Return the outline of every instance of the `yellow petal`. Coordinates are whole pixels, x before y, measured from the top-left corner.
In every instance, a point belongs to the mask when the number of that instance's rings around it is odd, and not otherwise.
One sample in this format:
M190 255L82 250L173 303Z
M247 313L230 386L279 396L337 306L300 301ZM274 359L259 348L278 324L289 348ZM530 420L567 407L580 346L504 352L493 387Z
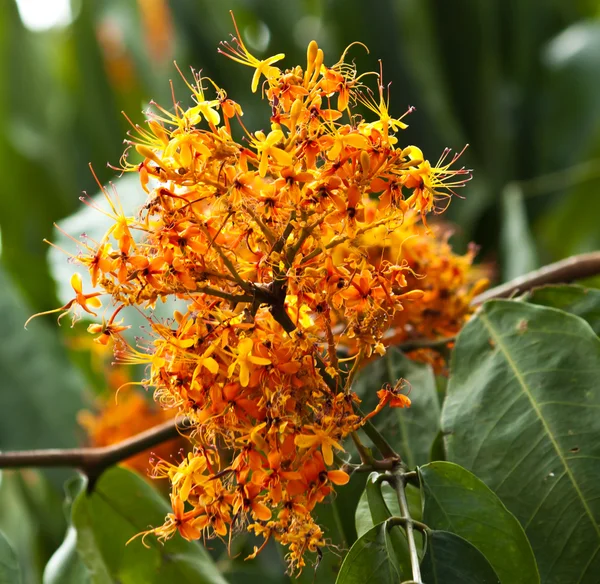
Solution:
M179 494L182 501L186 501L189 495L192 485L192 478L189 474L185 478Z
M293 158L291 154L280 148L273 147L269 150L269 154L275 159L278 164L286 166L291 166L293 163Z
M266 151L264 151L261 156L261 159L259 165L259 174L262 178L263 177L267 174L266 173L268 166L268 155Z
M72 276L70 280L71 285L77 294L78 293L82 293L82 279L80 274L76 272Z
M251 89L254 94L257 90L261 73L260 69L256 69L253 76L251 84Z
M301 448L309 448L320 442L319 441L319 437L312 435L297 435L294 440L295 445Z
M249 382L250 374L248 366L244 363L240 363L240 372L239 377L240 385L243 387L247 387Z
M203 359L202 364L205 368L209 370L209 372L213 374L213 375L218 373L219 367L218 363L213 359L213 358L210 357Z
M345 144L349 145L356 148L365 148L368 144L368 142L364 136L358 133L351 133L344 137Z
M251 362L257 365L268 365L272 363L269 359L255 356L249 356L248 359Z
M86 303L87 305L92 307L93 308L99 308L103 305L100 299L96 297L93 297L88 299Z
M328 443L323 443L321 446L323 457L325 464L329 466L333 464L333 452L330 444Z

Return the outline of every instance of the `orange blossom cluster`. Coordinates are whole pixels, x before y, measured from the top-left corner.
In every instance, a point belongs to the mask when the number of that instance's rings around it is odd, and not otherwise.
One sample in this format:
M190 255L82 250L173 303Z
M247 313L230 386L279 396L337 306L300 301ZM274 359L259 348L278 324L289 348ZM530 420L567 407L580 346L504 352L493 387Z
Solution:
M271 121L267 129L251 132L242 125L242 108L209 79L196 72L189 86L195 104L186 109L176 102L170 110L154 104L145 127L136 126L130 144L144 160L138 164L123 162L124 170L137 172L147 198L137 217L124 216L116 196L104 190L114 224L97 245L86 244L77 259L88 268L95 291L84 293L81 278L72 278L76 298L60 309L65 313L77 308L93 313L107 295L116 308L109 320L90 328L103 343L127 327L115 318L124 305L152 309L158 303L177 297L179 304L170 321L148 316L150 337L126 349L114 344L119 361L147 364L146 385L154 387L156 401L189 417L194 450L180 462L158 461L153 472L170 480L172 509L164 525L151 531L163 539L178 531L184 538L225 537L245 529L286 546L290 569L302 569L305 552L315 552L326 544L323 531L313 520L312 509L350 477L334 466L344 438L364 423L350 385L355 373L370 355L385 353L385 336L409 306L418 306L425 292L408 285L412 269L403 254L371 254L372 240L401 233L408 216L424 221L427 213L445 209L453 190L470 178L467 170L450 168L458 157L445 154L432 165L418 147L400 145L398 135L406 123L390 114L381 74L371 73L378 88L372 93L344 53L338 62L328 67L315 41L308 45L306 67L279 68L282 53L261 61L248 51L239 35L219 51L254 70L251 87L267 101ZM380 405L405 406L410 401L389 388L379 392ZM337 353L340 342L352 347L344 363ZM241 141L234 139L233 122L246 134Z

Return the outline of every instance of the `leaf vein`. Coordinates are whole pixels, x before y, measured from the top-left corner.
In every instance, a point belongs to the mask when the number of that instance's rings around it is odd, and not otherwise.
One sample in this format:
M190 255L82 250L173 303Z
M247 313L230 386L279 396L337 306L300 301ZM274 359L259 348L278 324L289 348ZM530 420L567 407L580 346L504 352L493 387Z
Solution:
M600 538L600 527L595 520L590 508L582 493L569 465L564 457L547 421L535 400L517 365L506 346L498 336L498 333L490 321L485 313L481 313L480 318L483 323L486 327L504 356L523 392L527 397L530 402L531 406L542 424L543 428L556 452L558 459L561 461L577 495L597 534ZM561 331L560 334L564 335L566 331Z

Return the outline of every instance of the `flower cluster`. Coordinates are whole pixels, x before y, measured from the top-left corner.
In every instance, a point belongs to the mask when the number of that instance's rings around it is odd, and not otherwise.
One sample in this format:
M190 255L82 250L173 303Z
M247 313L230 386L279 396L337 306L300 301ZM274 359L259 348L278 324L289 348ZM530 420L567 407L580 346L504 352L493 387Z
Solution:
M372 93L345 54L329 67L315 41L308 45L306 67L278 68L282 54L260 61L249 52L238 34L220 52L254 70L251 87L267 101L270 114L269 130L250 132L242 124L242 108L209 79L196 73L189 86L195 105L186 109L175 102L170 110L154 104L145 127L136 126L129 145L143 158L137 163L123 159L123 170L137 172L147 198L137 218L125 216L115 196L104 189L114 224L97 246L86 245L78 260L88 268L93 286L102 290L84 294L80 279L72 281L77 296L60 310L96 310L101 296L109 296L116 308L109 320L91 327L101 343L120 335L125 326L115 318L124 305L149 309L171 297L179 301L171 320L148 318L151 335L135 347L115 343L117 358L122 362L147 364L146 385L154 387L156 401L187 416L192 426L193 451L180 462L158 461L153 472L170 480L172 509L164 525L153 530L162 539L176 532L189 539L229 535L244 529L287 546L290 568L302 569L305 554L325 546L325 535L312 516L313 508L350 477L334 466L344 438L365 423L350 383L366 359L385 352L386 335L415 316L427 335L435 331L422 317L425 306L437 306L414 278L431 267L445 275L445 268L423 264L419 248L407 259L401 246L418 222L423 238L430 237L424 216L445 209L453 191L470 177L467 170L451 168L458 157L446 153L432 165L417 147L400 145L398 134L406 123L391 116L381 73L372 73L378 89ZM405 406L409 400L383 390L380 405ZM247 135L241 142L234 138L233 122ZM349 349L343 359L337 350L343 345Z
M464 255L454 253L448 241L452 233L450 227L437 223L429 229L419 219L418 215L409 212L405 216L403 226L391 233L379 228L363 235L362 242L365 249L374 265L384 262L402 263L406 268L406 290L421 290L423 295L418 302L406 303L401 311L396 312L384 342L386 346L409 344L413 341L432 341L455 337L473 311L471 301L489 285L485 270L472 266L477 250L473 244ZM431 362L439 373L446 367L444 356L435 350L419 349L409 353L412 358Z

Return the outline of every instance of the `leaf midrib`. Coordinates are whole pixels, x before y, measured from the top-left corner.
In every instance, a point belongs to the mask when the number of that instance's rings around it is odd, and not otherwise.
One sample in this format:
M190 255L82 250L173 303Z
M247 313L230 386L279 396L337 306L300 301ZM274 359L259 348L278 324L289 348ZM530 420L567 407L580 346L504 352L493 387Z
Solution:
M592 513L584 497L566 460L561 453L560 448L548 424L536 402L523 377L505 344L502 341L502 336L495 329L485 313L482 312L479 317L499 349L500 349L520 386L523 392L529 400L532 408L540 421L547 436L550 441L572 484L580 500L582 505L592 524L598 536L600 537L600 527L596 522Z

